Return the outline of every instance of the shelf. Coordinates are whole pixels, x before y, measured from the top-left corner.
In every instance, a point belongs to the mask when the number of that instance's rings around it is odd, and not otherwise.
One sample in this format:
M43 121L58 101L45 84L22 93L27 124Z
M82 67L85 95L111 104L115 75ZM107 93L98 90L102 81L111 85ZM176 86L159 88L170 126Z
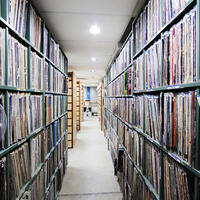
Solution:
M60 71L60 68L53 63L49 58L45 57L45 60L48 62L56 69L66 77L68 77L67 73L66 75L61 69Z
M18 197L17 196L16 200L20 200L21 199L23 195L26 191L28 188L32 183L37 176L40 171L44 165L42 162L40 165L36 170L29 181L26 183L20 191Z
M142 90L138 91L134 91L133 94L141 94L150 93L163 92L165 93L175 91L180 91L187 90L195 88L200 87L200 81L196 82L190 83L188 83L177 85L167 86L158 88L150 89Z
M43 90L39 91L32 89L28 89L20 88L9 86L3 85L5 86L0 86L0 90L14 92L29 93L38 94L42 94L45 92Z
M167 150L159 144L159 142L153 139L148 135L144 133L141 129L133 125L132 128L134 130L139 134L142 136L149 142L155 146L161 151L165 154L167 155L174 161L180 165L184 168L188 170L189 172L193 174L197 177L200 178L200 171L192 167L184 160L174 153ZM140 173L144 180L146 185L147 185L150 190L154 195L157 198L155 199L159 199L159 198L158 194L157 194L152 186L148 180L142 173L140 169L135 165L133 160L130 157L127 152L126 153L129 157L129 158L137 169L139 173ZM112 115L118 118L126 125L126 123L117 116L110 111L109 109L105 108L103 108L109 111ZM120 142L120 144L125 150L126 152L126 148ZM111 126L109 122L108 125L109 126L114 130ZM108 120L105 115L104 118ZM115 131L114 132L116 135Z
M54 146L51 150L45 157L45 162L40 164L40 165L36 170L29 181L28 181L20 191L20 193L16 199L17 200L21 199L21 197L22 197L24 193L32 183L37 176L40 171L44 165L47 160L48 160L50 156L58 145L62 140L67 133L67 130L64 135L57 141L56 146ZM62 160L60 160L59 164L55 171L54 170L54 175L51 176L51 179L53 179L55 174L57 173L58 169L58 168L62 162Z
M138 165L135 165L134 161L132 159L128 154L126 151L125 147L124 146L124 151L125 151L127 156L129 160L130 162L131 160L131 162L139 173L145 183L149 190L157 200L159 200L159 196L156 191L155 191L153 187L149 181L143 174L141 170L136 166ZM127 185L128 184L129 188L130 192L131 190L130 186L127 181L127 179L125 176L126 180Z
M0 18L0 22L3 26L8 28L9 32L11 32L12 36L13 35L21 42L26 46L32 46L30 42L16 31L10 24L1 17ZM35 48L34 46L33 48Z
M61 93L57 92L45 91L45 94L50 94L62 96L68 96L67 93Z
M122 122L128 127L130 128L128 129L133 129L132 125L131 125L127 122L123 120L123 119L116 115L110 110L108 108L104 107L104 109L105 109L111 113L111 114L117 118Z
M67 134L67 131L65 131L65 132L59 139L56 143L56 145L52 147L50 151L45 155L45 162L49 159L50 155L54 152L59 143L60 143Z
M188 11L190 9L195 5L196 0L192 0L188 1L184 8L183 8L177 13L175 17L171 19L168 23L161 28L161 30L156 33L155 36L152 37L137 53L133 56L133 60L135 60L139 55L143 53L143 51L147 49L160 37L161 37L161 33L165 32L166 31L174 24L180 20Z
M46 127L50 126L52 124L56 121L63 117L64 116L68 114L68 111L64 113L63 114L56 118L51 122L44 126Z
M22 43L26 46L30 46L32 50L33 50L42 57L49 62L59 71L65 76L68 76L58 68L49 58L45 57L43 53L41 52L30 43L27 39L22 36L8 23L1 17L0 18L0 23L2 24L9 29L9 33L10 31L13 36L14 34L15 39L16 38Z
M119 95L115 96L105 96L102 98L132 98L134 96L132 95Z
M107 139L109 140L109 144L110 144L113 151L115 155L115 158L119 157L117 156L117 152L115 150L114 145L111 139L108 137Z
M132 163L136 169L139 173L140 175L143 179L143 180L148 188L157 200L159 200L159 196L156 191L155 191L153 187L149 181L143 174L141 170L139 169L137 165L135 165L134 161L132 159L129 155L127 151L126 150L126 149L122 143L120 143L120 146L123 148L125 153L128 158ZM112 143L111 147L112 146L113 148L115 153L116 153L114 147L113 143L112 142L109 137L110 142Z
M31 49L32 51L37 53L41 58L44 58L45 57L44 54L32 45L31 44Z
M123 176L127 186L128 186L128 191L132 194L133 193L129 184L126 176Z
M139 167L136 165L135 164L131 157L129 156L128 151L127 153L125 146L124 148L123 144L120 143L121 147L123 148L125 153L128 158L132 163L136 169L139 173L146 185L150 191L154 196L157 200L159 200L159 196L149 181L143 174Z
M139 90L137 91L133 91L133 95L125 95L109 96L105 96L102 98L132 98L134 95L147 94L162 92L166 93L175 91L180 92L178 91L183 91L193 89L197 89L195 88L200 87L200 81L196 81L198 82L187 83L176 85L174 85L162 87L150 89Z
M140 66L144 69L141 75L143 78L143 90L133 91L131 95L111 95L115 93L110 86L108 92L106 89L105 93L110 95L108 96L104 96L104 99L125 98L132 98L136 95L156 95L164 93L179 92L184 92L195 91L197 96L199 95L200 91L199 66L199 50L200 36L199 32L200 20L200 1L193 0L189 0L183 8L171 19L164 25L164 5L165 1L161 0L161 29L143 45L141 49L136 52L133 52L132 65L139 56L142 55L141 62L144 64ZM146 89L146 84L145 79L146 75L145 68L146 70L145 56L146 50L149 50L154 43L159 39L161 39L161 47L163 52L163 37L166 31L170 31L172 27L180 22L186 14L192 10L196 4L196 25L197 23L196 44L197 49L196 70L197 70L196 75L197 81L195 82L179 84L175 85L163 86L162 87L163 81L161 77L161 87L156 88ZM200 153L198 147L200 144L200 137L198 133L199 129L200 120L199 113L199 108L198 103L195 108L196 116L195 121L196 119L195 147L196 145L195 154L195 167L191 166L189 162L185 161L183 156L176 154L176 152L169 150L162 144L152 138L146 134L145 128L141 129L133 125L128 124L132 131L136 131L143 139L143 150L144 156L142 162L142 168L145 169L147 168L145 161L148 156L149 152L146 152L145 148L147 143L149 143L160 152L160 161L159 165L160 169L160 191L159 196L156 192L155 189L145 175L145 171L141 171L136 165L135 167L141 176L144 181L145 186L146 185L157 200L160 200L164 198L164 189L165 185L164 180L164 156L166 155L172 162L176 164L187 173L189 173L194 181L190 192L193 197L194 194L194 200L198 200L200 195L199 187L200 173L199 155ZM111 111L111 107L104 107L104 115L103 117L107 126L104 126L104 134L105 132L109 135L108 131L113 132L111 138L114 137L115 132L112 131L110 124L115 117L121 121L125 125L121 126L124 127L127 123ZM111 71L112 64L108 68L107 73L107 77L105 77L104 81L105 85L104 90L128 69L121 70L119 74L114 77L112 76ZM145 19L140 17L145 16L143 12L149 2L150 1L145 1L142 7L134 21L132 25L132 34L136 33L135 32L135 25L138 19L142 20ZM146 102L143 97L143 102L140 102L142 111L141 114L143 118L143 127L145 127L145 114ZM114 63L120 53L124 50L125 42L120 50L116 55L112 63ZM133 38L132 50L125 50L130 52L135 50L135 38ZM161 67L163 67L163 55L161 51ZM162 115L166 112L162 101ZM164 117L159 118L163 126ZM113 127L120 133L118 129L118 124ZM123 61L129 61L125 58L121 61L124 63ZM129 109L131 113L126 113L131 115L133 110ZM161 135L165 132L162 128ZM122 67L118 66L118 71ZM134 164L133 160L129 157L133 164ZM108 120L105 113L108 114ZM124 182L128 185L127 181ZM127 141L131 142L131 139ZM190 178L188 183L190 184ZM130 189L129 185L128 187L129 191ZM142 35L141 32L138 34ZM124 150L126 148L123 146ZM117 72L117 69L114 71ZM120 104L117 106L121 106ZM151 3L150 8L151 10ZM109 113L105 112L108 111Z
M5 155L13 151L21 146L33 137L35 136L43 130L44 130L44 127L42 127L36 130L31 133L30 134L28 137L16 143L12 144L7 148L4 150L0 151L0 159L5 156L7 156Z
M196 169L190 166L187 162L188 161L186 161L181 158L176 154L170 151L169 151L162 146L159 142L153 139L148 135L146 134L140 129L134 126L133 125L133 129L138 133L141 135L152 144L158 148L160 149L158 150L160 150L166 154L176 162L181 165L189 171L194 174L199 178L200 178L200 171L199 171Z
M117 52L116 57L120 55L119 54L122 50L128 41L132 34L133 33L132 30L131 30L125 41L121 47L118 51L118 54ZM112 67L113 61L110 65L110 67L108 67L108 69L106 70L106 74L110 69L111 65ZM115 59L114 58L114 60L115 60Z
M53 182L55 178L57 173L60 166L63 161L64 160L60 160L58 165L55 169L52 176L51 176L48 186L46 190L45 195L46 197L46 195L49 191L50 187Z
M67 94L65 93L53 92L45 91L45 89L39 90L31 88L30 87L32 79L31 70L32 65L31 58L31 51L38 56L41 60L40 66L36 67L44 70L45 66L45 61L49 61L44 54L42 49L46 48L50 49L50 42L46 47L44 43L44 33L45 21L41 18L41 25L40 29L41 37L41 41L37 41L42 48L36 48L29 38L31 37L30 28L30 11L30 7L32 7L40 18L39 12L35 10L35 7L31 1L27 1L26 7L28 7L27 11L26 20L27 25L26 30L26 37L24 37L19 33L7 22L9 19L9 7L9 1L5 0L0 1L1 13L4 18L0 17L0 21L1 27L5 29L5 68L5 85L0 85L0 90L4 96L5 103L4 105L5 111L7 116L9 116L9 93L17 93L18 97L22 93L26 93L32 95L41 95L39 99L41 99L40 104L42 110L38 109L41 114L42 123L41 127L33 131L28 135L24 138L12 144L9 144L10 132L9 134L8 129L10 125L8 120L7 127L7 131L5 137L5 143L6 149L0 150L0 159L6 157L6 179L5 190L7 194L7 199L10 199L12 191L10 191L10 184L17 185L17 190L20 189L20 191L16 191L18 195L17 200L21 199L26 191L30 189L30 187L35 179L37 179L38 175L43 168L45 163L41 162L35 172L28 178L29 180L22 187L21 183L19 188L19 182L11 183L9 176L11 172L11 167L10 153L16 151L17 152L19 148L24 146L22 145L26 145L28 152L31 153L32 149L31 149L33 140L32 140L35 136L39 136L46 129L45 120L46 109L44 100L45 94L51 94L63 96L66 96L65 100L67 104ZM18 42L23 46L27 48L27 67L27 72L26 70L27 79L23 80L27 82L27 88L20 88L7 85L9 77L8 71L9 67L8 54L9 46L8 39L9 41L9 36ZM67 121L62 120L63 129L62 136L58 140L51 150L45 157L45 162L51 155L55 166L56 165L55 160L61 159L55 157L58 156L52 153L62 145L62 155L64 152L64 160L66 156L67 147L65 150L64 147L63 140L67 134L67 131L63 131L66 129ZM56 53L63 53L62 58L63 63L62 70L60 68L50 61L53 67L57 69L67 80L69 76L66 74L68 69L68 60L66 56L60 46L58 51L62 51ZM44 87L45 79L47 74L44 73L40 74L41 86ZM55 121L59 119L68 114L64 107L65 113L53 120L51 124ZM17 167L17 173L21 173L25 169L26 165L19 169ZM53 36L48 28L48 40ZM34 161L32 159L30 153L30 163L31 169ZM24 133L20 133L20 137L24 137ZM53 107L57 106L53 101ZM38 157L39 151L35 153ZM58 64L61 57L58 57ZM58 127L61 128L61 122ZM22 57L22 55L18 55L18 57ZM48 80L50 75L48 72ZM44 179L40 181L44 183Z
M57 173L60 166L63 161L64 160L60 160L58 165L55 169L52 176L51 176L50 180L48 184L48 186L45 191L45 195L44 199L47 199L45 198L47 194L48 193L52 183L53 183L53 182L55 178Z
M133 63L130 64L121 72L112 80L103 88L105 89L107 87L114 81L119 77L133 65Z
M105 96L102 98L131 98L135 95L149 94L153 93L157 93L162 92L166 93L175 91L176 92L188 90L193 89L197 89L195 88L200 87L200 81L197 82L187 83L176 85L161 87L157 88L149 89L134 91L133 90L133 95L125 95L109 96Z

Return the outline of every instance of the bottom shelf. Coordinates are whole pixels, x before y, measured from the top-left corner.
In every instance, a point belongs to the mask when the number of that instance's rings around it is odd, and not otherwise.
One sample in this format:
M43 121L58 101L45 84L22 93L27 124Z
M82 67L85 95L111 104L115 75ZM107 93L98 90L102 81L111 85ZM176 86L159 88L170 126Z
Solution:
M143 138L135 132L129 132L125 129L125 136L131 137L132 145L133 148L130 148L130 144L127 142L126 138L120 142L120 136L118 136L113 128L107 123L104 130L106 137L108 140L108 148L110 152L112 159L114 165L115 173L118 177L120 186L124 196L124 200L133 200L137 199L146 200L158 200L185 199L190 200L197 199L199 200L198 194L198 190L194 191L195 185L195 179L196 179L192 173L181 165L173 160L168 154L164 153Z
M28 153L27 152L28 146L27 144L21 147L14 152L11 153L10 158L10 166L11 164L15 167L11 168L13 172L16 166L14 165L13 160L14 155L16 155L15 158L18 159L18 154L23 155L22 153L24 152L27 159L27 164L30 158L31 163L30 168L25 168L20 163L20 170L22 167L22 173L20 173L20 176L15 173L15 176L9 171L9 179L7 180L9 184L8 187L4 187L3 195L1 192L2 197L0 199L5 200L9 199L10 200L14 200L27 199L36 200L47 199L48 193L52 196L48 200L52 200L56 199L52 195L52 186L55 194L60 191L62 183L63 178L65 174L67 163L68 165L68 148L66 143L67 135L66 131L57 141L51 149L47 154L42 154L43 150L37 151L37 150L33 151L33 144L31 147L31 158L27 157ZM42 140L40 140L42 136L43 132L33 139L36 143L38 146ZM15 181L20 181L24 181L23 187L15 183ZM5 164L9 157L6 159L0 160L0 164ZM5 175L8 171L6 171L6 167L4 167L3 170L5 169ZM12 190L13 187L17 189ZM23 163L23 159L21 162ZM7 184L7 182L4 183Z
M49 184L45 192L44 199L47 200L51 200L55 199L56 200L61 189L64 176L66 172L66 168L67 162L63 160L61 161L60 162L58 166L55 170L52 176L51 176Z

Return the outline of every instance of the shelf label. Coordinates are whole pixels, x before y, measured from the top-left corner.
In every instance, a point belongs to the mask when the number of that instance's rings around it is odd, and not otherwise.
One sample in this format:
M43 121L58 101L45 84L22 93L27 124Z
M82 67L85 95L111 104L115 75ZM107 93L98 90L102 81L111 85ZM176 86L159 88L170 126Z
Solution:
M181 87L178 85L171 85L173 86L168 86L167 90L168 89L177 89Z

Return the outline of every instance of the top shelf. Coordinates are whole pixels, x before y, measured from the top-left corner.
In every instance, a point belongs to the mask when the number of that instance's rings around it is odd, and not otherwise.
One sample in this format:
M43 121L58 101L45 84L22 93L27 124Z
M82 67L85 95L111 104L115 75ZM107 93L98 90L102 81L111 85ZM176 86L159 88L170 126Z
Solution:
M36 9L32 2L28 1L28 6L26 26L26 35L25 37L19 32L8 22L9 14L8 8L9 4L7 0L2 0L1 3L1 11L0 22L0 26L6 28L9 34L15 38L26 47L30 47L33 52L35 52L41 57L47 60L59 71L65 76L67 77L67 71L66 67L67 65L68 59L64 52L63 51L59 45L59 49L61 55L62 53L64 61L63 60L64 66L64 71L60 69L62 67L57 65L49 59L43 52L44 52L44 31L45 27L47 27L48 34L50 38L54 38L53 39L57 44L57 42L54 36L49 30L41 16L37 13L39 13ZM40 50L33 44L32 43L30 37L30 31L31 27L30 20L31 22L30 15L30 7L32 7L37 16L41 19L41 39L40 37L41 46ZM49 41L47 47L49 51L50 48L50 41ZM60 59L59 57L58 61Z
M181 18L195 5L196 1L197 0L192 0L188 1L186 5L166 24L147 42L140 50L133 55L133 60L135 60L138 56L142 54L144 50L148 49L154 42L160 38L161 38L162 33L168 30L169 30L170 27L179 21L180 21Z
M174 25L182 19L185 14L193 8L196 4L196 0L189 0L183 8L167 23L162 25L161 29L148 41L143 45L141 49L140 49L136 52L134 52L134 40L133 43L133 47L132 45L133 50L132 59L131 58L132 62L131 65L133 65L134 60L142 54L156 41L161 38L162 38L163 33L168 30ZM141 13L142 12L140 12L133 22L133 29L130 33L130 34L117 55L113 60L113 61L108 69L107 73L108 75L106 76L110 76L109 73L112 67L112 65L116 60L119 55L123 50L124 46L126 45L127 41L130 37L131 34L134 34L134 25L138 19ZM108 80L106 80L106 86L104 86L104 90L107 87L121 75L131 66L129 64L126 68L119 73L111 80L108 77Z

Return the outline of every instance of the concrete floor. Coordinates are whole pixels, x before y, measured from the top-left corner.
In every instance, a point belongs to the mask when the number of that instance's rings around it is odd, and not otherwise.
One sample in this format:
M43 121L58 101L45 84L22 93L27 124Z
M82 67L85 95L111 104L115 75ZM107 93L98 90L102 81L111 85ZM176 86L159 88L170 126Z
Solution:
M66 174L64 178L62 189L59 195L59 200L122 200L122 196L120 190L116 177L114 175L113 167L110 155L107 149L107 144L102 132L100 130L98 121L97 117L93 117L87 119L82 123L81 130L77 136L77 140L74 149L69 150L69 163Z

